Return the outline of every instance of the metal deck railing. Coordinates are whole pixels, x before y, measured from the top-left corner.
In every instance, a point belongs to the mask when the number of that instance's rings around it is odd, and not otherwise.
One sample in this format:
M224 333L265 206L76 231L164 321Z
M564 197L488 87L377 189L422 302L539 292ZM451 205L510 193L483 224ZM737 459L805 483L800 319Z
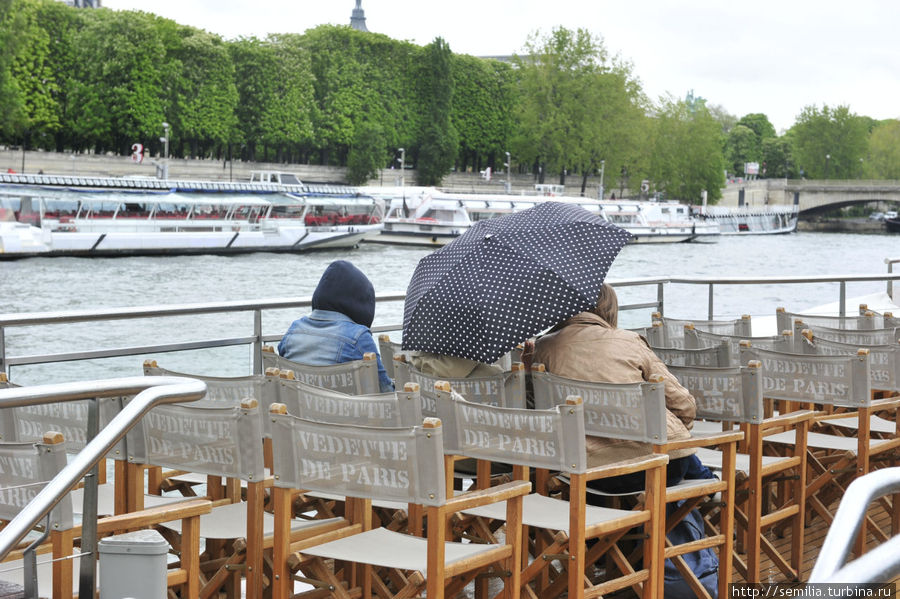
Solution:
M253 358L252 373L262 373L261 352L263 344L280 340L283 332L267 333L263 332L263 317L265 313L290 308L310 308L311 297L303 297L172 305L33 313L9 313L0 315L0 372L8 372L12 366L45 364L183 351L238 346L251 346ZM250 311L253 317L252 329L243 335L208 339L193 339L179 342L99 348L83 351L21 355L8 355L5 333L11 329L65 324L176 317L206 314L230 314ZM665 314L666 288L676 285L702 286L707 288L707 305L708 319L715 319L715 294L717 287L739 285L799 285L819 283L839 283L838 298L841 315L846 315L847 283L882 281L887 282L887 293L892 296L892 283L900 278L900 273L893 273L892 267L900 258L885 259L888 266L888 273L865 275L829 275L762 277L689 277L679 276L639 278L611 281L616 288L631 287L656 287L655 301L619 305L620 312L649 309ZM376 295L376 303L397 302L405 300L403 292ZM373 333L397 331L402 328L400 323L372 327Z

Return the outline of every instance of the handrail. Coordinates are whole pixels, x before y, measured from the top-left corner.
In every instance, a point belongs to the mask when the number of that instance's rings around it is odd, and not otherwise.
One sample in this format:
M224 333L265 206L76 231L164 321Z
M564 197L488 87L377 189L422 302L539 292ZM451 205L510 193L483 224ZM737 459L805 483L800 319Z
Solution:
M261 373L261 350L263 343L279 340L282 334L264 334L262 330L262 311L311 307L311 297L300 297L154 306L145 306L76 311L7 313L0 315L0 372L7 372L10 366L53 363L80 360L246 345L252 346L254 359L252 372ZM254 322L252 334L232 337L126 347L106 348L51 354L7 356L4 331L8 328L99 321L241 312L253 312ZM842 315L846 312L846 283L877 281L887 281L889 295L892 281L900 279L900 273L892 273L889 262L888 272L880 274L814 275L805 276L751 277L658 276L609 281L614 287L657 286L657 296L655 301L620 306L620 311L650 308L664 314L665 287L671 284L708 285L708 319L715 319L713 295L716 285L840 283L839 297ZM376 294L377 303L401 301L405 300L405 292ZM374 333L400 330L401 324L388 324L371 327Z
M112 448L153 406L169 403L195 401L206 394L206 383L183 377L146 377L145 376L0 389L0 409L48 403L127 395L136 395L44 488L35 497L23 510L0 531L0 562Z
M852 562L845 564L871 502L883 496L900 492L900 466L874 471L855 480L848 486L835 515L810 576L809 583L875 583L895 580L900 574L900 535L895 536Z

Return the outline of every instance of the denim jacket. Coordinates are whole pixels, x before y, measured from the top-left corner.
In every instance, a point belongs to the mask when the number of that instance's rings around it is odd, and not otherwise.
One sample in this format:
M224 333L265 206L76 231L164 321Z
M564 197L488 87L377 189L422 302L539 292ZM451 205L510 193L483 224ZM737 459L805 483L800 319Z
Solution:
M369 328L356 323L349 317L339 312L326 310L314 310L308 315L294 321L283 337L278 347L279 354L287 359L310 365L329 365L362 359L365 352L376 352L380 387L381 392L389 392L394 390L394 386L383 365L373 337Z

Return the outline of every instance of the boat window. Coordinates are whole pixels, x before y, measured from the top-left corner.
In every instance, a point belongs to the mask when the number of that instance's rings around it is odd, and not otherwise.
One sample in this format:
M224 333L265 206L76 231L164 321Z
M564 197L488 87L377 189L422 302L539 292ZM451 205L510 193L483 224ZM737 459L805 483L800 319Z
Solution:
M17 211L21 208L21 198L4 197L0 197L0 208L10 209Z
M288 184L299 185L303 183L294 174L284 173L280 177L280 182L283 184Z

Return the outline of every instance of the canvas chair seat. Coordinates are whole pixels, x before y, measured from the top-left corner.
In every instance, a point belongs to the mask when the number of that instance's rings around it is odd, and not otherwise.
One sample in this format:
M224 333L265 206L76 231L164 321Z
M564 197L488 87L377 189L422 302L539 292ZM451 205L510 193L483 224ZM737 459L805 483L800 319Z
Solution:
M703 465L714 470L721 470L722 466L722 457L721 452L704 448L699 448L696 455ZM735 470L746 473L750 471L750 455L741 453L737 453L736 457ZM764 471L769 467L788 462L790 458L771 456L762 456L762 464ZM766 437L767 442L772 437Z
M232 539L246 536L248 520L247 507L245 503L233 503L217 506L208 514L200 516L200 537L208 539ZM294 519L291 523L291 532L315 528L319 526L342 522L344 518L329 518L331 519L307 520ZM263 537L268 537L274 534L274 516L268 512L263 512ZM171 521L160 525L181 534L181 521Z
M372 499L372 506L377 508L393 510L407 510L409 504L401 502L378 499ZM345 497L341 495L321 492L304 492L304 495L330 501L344 501Z
M666 487L666 496L695 490L699 487L711 484L720 484L720 481L711 479L684 479L678 483ZM634 497L644 491L638 491L615 493L606 492L596 488L587 487L587 493L593 495L607 497ZM564 475L558 475L556 478L568 485L569 481L568 477ZM695 494L691 493L692 497Z
M382 528L377 528L365 532L319 545L302 551L303 554L328 559L369 564L375 566L420 572L427 576L427 539L393 531ZM445 542L445 570L452 570L454 564L474 559L498 551L498 546L489 544Z
M571 508L569 502L537 494L529 494L523 498L523 525L546 529L563 531L568 534ZM626 510L592 506L588 505L586 511L585 527L587 536L595 536L602 533L602 527L604 523L614 522L616 530L622 527L624 521L630 514L633 519L632 527L647 521L647 517L638 512ZM468 515L501 521L505 516L505 502L498 503L463 511Z
M102 516L105 515L113 515L115 512L115 491L112 484L98 485L98 491L97 514ZM143 498L145 509L186 501L193 498L178 496L162 496L145 494ZM70 492L73 504L74 513L78 515L82 514L83 498L84 492L81 487Z
M810 448L857 452L860 443L856 437L842 437L841 436L810 432L807 443ZM774 434L766 437L766 441L787 445L793 445L795 442L795 431L786 431L786 432ZM869 439L869 448L875 450L878 446L891 442L891 440L883 439Z
M694 435L698 435L715 434L723 431L722 423L708 420L694 420L692 425L691 432ZM730 428L734 429L739 428L737 424L732 423Z
M896 423L876 415L871 415L869 423L870 431L872 432L893 435L896 431ZM850 416L831 418L820 421L820 423L835 426L856 430L859 428L859 418L855 415Z

